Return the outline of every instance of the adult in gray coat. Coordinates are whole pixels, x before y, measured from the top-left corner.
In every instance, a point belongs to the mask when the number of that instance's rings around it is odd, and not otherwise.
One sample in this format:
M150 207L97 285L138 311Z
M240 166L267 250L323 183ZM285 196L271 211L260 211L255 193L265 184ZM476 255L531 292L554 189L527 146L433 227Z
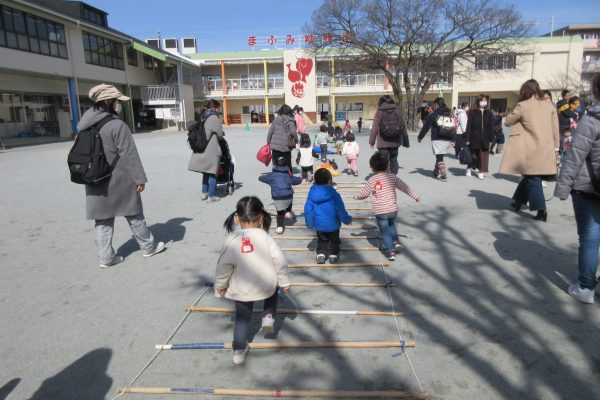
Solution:
M578 257L578 281L568 286L568 293L581 302L590 304L594 303L594 290L598 284L597 272L598 264L598 253L600 246L600 192L594 189L593 180L600 179L600 102L590 108L588 112L579 123L563 160L554 195L565 201L571 193L579 240ZM596 75L592 83L592 90L596 100L600 101L600 75Z
M222 152L218 141L223 138L224 134L221 122L218 116L217 111L221 104L217 100L211 99L206 103L205 108L201 114L201 121L204 121L204 128L208 141L208 145L203 153L192 153L188 166L188 170L195 172L199 172L203 174L202 187L202 195L201 200L209 202L215 202L219 200L215 195L219 162Z
M164 250L165 246L163 242L156 243L145 221L140 193L144 190L147 179L135 144L129 128L118 116L122 109L121 102L130 99L111 85L102 84L90 89L89 97L95 103L94 107L85 112L78 124L79 131L89 128L108 116L113 116L115 120L109 121L99 131L107 161L112 164L118 156L110 181L99 185L86 185L86 218L95 220L95 231L97 252L101 268L110 267L123 261L123 257L116 254L112 246L112 241L115 216L123 216L127 219L134 237L140 246L145 257L149 257Z
M392 141L382 138L380 134L380 128L382 119L392 114L401 121L401 125L405 126L404 120L397 106L391 96L385 95L380 98L378 102L378 110L375 114L373 121L369 139L369 144L372 149L376 146L379 152L385 156L389 162L390 173L397 174L399 169L398 158L398 150L401 138L399 136L397 141Z
M287 166L292 170L291 155L291 151L295 146L298 141L298 136L296 132L296 124L293 109L285 104L278 110L278 114L274 119L268 131L267 142L271 146L273 166L276 166L276 160L281 157L285 158Z

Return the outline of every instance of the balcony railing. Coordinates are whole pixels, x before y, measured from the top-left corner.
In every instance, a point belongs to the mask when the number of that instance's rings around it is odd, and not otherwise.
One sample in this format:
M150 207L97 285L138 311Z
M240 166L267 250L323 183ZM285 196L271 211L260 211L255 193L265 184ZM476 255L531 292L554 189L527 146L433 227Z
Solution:
M178 103L180 101L179 90L178 86L166 85L156 85L150 86L141 87L141 93L142 101L144 105L165 105Z
M384 90L386 79L384 74L336 74L334 82L334 90L338 89L343 90L351 88L363 89ZM440 80L434 83L430 86L430 90L438 90L440 87L447 88L451 87L452 83L452 75L449 73L444 73L440 76ZM327 88L332 85L331 76L320 72L316 77L317 88ZM409 82L414 86L417 74L409 74ZM399 80L403 82L403 74L400 74Z
M593 73L600 72L600 61L596 61L592 62L586 62L582 63L582 72L585 73Z
M265 82L264 78L240 78L236 79L227 79L226 81L227 95L246 94L253 92L257 94L263 93L265 89ZM223 89L223 79L204 80L204 86L205 92L209 95L222 95ZM267 86L269 90L275 89L279 89L283 90L284 86L284 81L282 76L273 77L267 78Z

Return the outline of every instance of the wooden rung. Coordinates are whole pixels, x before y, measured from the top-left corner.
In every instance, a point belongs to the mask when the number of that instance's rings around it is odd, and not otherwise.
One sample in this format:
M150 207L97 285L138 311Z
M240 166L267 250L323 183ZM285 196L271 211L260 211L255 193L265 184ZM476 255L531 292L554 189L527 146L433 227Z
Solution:
M117 393L157 394L166 395L178 395L183 394L190 395L194 394L224 396L227 398L236 397L299 398L352 398L367 399L371 398L378 399L382 398L413 399L419 400L426 399L430 396L428 392L414 392L394 390L372 391L348 390L319 390L277 389L240 389L218 388L204 388L190 387L184 388L180 387L176 388L164 387L125 387L123 388L117 388Z
M374 247L355 248L349 247L343 247L339 250L346 252L344 251L355 252L363 252L380 251L378 248ZM317 248L305 248L299 247L301 248L281 248L282 251L293 252L315 252Z
M389 263L385 262L367 262L365 263L346 263L324 264L311 263L297 264L292 264L288 265L288 268L350 268L373 267L389 267Z
M342 228L340 229L362 230L366 230L377 229L377 227L372 225L361 226L349 225L344 225L340 227ZM290 229L297 230L313 230L308 228L305 226L293 225L287 226L286 224L285 228L286 230ZM270 229L275 229L278 227L275 225L270 227L272 228Z
M308 314L317 315L342 315L365 316L404 316L404 313L399 312L379 311L361 311L325 310L307 310L285 309L277 309L276 314L299 314L310 315ZM208 307L202 306L190 306L185 309L185 311L197 312L220 313L235 313L235 308ZM253 313L262 313L262 310L253 310Z
M317 237L309 236L275 236L272 238L279 240L308 240L317 239ZM340 240L344 240L351 239L349 240L358 239L378 239L381 237L375 236L348 236L344 237L340 237Z
M372 211L372 207L346 207L345 209L348 211ZM295 213L303 213L305 209L301 208L294 208L291 210ZM276 210L272 207L267 209L267 211L272 212L276 212Z
M344 283L322 282L292 282L290 286L309 287L320 287L329 286L352 287L394 287L397 286L393 283L385 284L387 283Z
M356 342L348 341L324 342L275 342L249 343L250 349L286 349L327 348L377 348L400 347L415 347L415 340L402 340L400 341L360 341ZM161 350L207 350L232 349L232 342L224 343L219 342L217 343L202 343L172 344L156 345L155 348Z

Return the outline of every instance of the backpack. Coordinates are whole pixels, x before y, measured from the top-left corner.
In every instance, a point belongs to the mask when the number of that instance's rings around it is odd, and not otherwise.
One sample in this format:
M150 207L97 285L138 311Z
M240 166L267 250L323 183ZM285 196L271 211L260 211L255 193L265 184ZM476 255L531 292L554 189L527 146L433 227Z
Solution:
M436 121L436 124L438 128L438 137L444 139L453 139L456 132L456 127L453 120L452 116L450 114L444 115L446 114L439 114Z
M119 158L118 153L112 164L109 164L104 153L103 143L99 132L104 125L108 122L116 118L111 115L105 117L97 123L90 127L79 132L76 137L73 146L69 152L67 160L70 172L71 181L78 184L97 185L107 182L110 178L113 170Z
M387 141L400 142L402 138L403 132L405 131L405 127L401 117L396 108L391 110L387 110L382 112L379 128L379 134L381 138Z
M193 153L203 153L206 149L210 140L215 133L216 132L212 132L209 138L207 138L205 129L204 127L205 119L201 119L201 120L191 125L188 130L188 143Z

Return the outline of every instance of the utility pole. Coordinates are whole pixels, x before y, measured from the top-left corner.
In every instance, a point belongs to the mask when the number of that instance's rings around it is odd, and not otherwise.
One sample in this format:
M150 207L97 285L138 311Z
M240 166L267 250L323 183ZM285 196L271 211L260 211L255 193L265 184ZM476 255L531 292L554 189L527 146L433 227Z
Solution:
M552 16L551 19L551 29L550 36L553 37L554 25L554 16Z

